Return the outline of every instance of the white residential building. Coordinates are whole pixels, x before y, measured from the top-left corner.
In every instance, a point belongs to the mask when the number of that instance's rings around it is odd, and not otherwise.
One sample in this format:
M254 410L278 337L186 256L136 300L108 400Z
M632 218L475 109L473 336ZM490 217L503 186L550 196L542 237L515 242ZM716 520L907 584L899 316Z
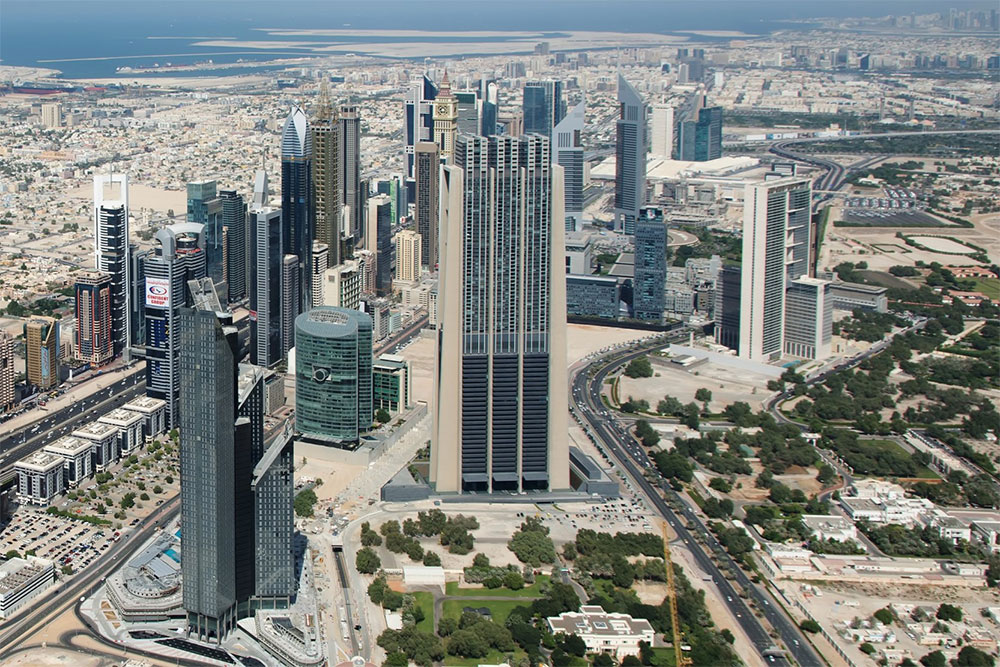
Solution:
M552 633L575 634L586 643L588 652L613 654L618 661L629 655L638 655L640 642L653 644L655 633L649 621L644 619L633 619L630 615L618 613L606 613L602 607L594 605L583 605L578 612L565 612L556 617L548 617L547 622Z
M18 500L22 503L41 505L49 505L64 490L64 463L62 457L45 451L39 451L15 463L14 470L18 485Z
M27 560L20 558L12 558L0 564L0 619L9 618L12 613L35 597L54 582L55 574L53 562L30 555Z
M44 447L43 451L60 457L63 461L63 477L66 488L76 487L81 481L90 477L93 473L91 442L72 436L65 436Z
M157 436L166 431L166 402L160 399L146 396L140 396L123 406L124 409L138 413L143 416L143 435L147 444L151 442Z
M91 443L95 469L99 472L108 468L120 458L117 441L118 432L117 428L109 424L98 422L93 422L71 432L73 436L86 440Z
M127 456L144 446L143 433L144 420L142 414L123 408L118 408L99 418L98 422L113 426L118 432L117 441L119 456Z

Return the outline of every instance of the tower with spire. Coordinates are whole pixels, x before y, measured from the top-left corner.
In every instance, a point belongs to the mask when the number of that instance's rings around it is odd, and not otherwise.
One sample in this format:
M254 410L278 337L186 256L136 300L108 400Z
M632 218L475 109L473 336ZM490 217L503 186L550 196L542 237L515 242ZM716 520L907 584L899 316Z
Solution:
M446 157L450 163L454 156L455 140L457 136L458 120L458 98L452 93L447 71L445 71L434 105L433 113L434 125L434 141L438 146L442 157Z
M333 266L340 263L340 244L341 234L340 225L342 206L341 196L340 133L339 114L331 102L327 83L324 79L320 85L320 91L311 125L313 155L312 170L312 203L310 207L312 238L315 242L326 245L329 249L329 259Z

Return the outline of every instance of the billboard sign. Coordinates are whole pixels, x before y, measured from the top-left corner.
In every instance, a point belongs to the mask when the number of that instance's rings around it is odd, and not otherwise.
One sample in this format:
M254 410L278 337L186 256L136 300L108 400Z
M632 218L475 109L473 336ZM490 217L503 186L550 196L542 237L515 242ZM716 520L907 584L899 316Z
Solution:
M145 298L145 305L157 308L166 309L170 307L170 285L169 280L160 278L150 277L146 277Z

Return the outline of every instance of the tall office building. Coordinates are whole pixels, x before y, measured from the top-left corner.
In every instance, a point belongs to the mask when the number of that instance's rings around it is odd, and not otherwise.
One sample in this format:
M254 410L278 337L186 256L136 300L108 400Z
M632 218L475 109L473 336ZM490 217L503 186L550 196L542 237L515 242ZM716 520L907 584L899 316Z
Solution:
M421 142L434 142L434 136L433 103L438 93L438 88L427 75L422 75L419 79L415 79L410 85L404 104L404 155L405 177L414 178L415 146Z
M179 325L180 309L192 303L188 282L206 277L207 271L202 224L195 223L179 223L160 230L155 236L159 244L155 254L147 257L145 264L144 308L146 324L146 395L166 401L168 425L172 428L178 426L178 397L180 385L178 362L180 352Z
M391 214L391 199L385 195L377 195L368 199L367 230L365 234L365 248L375 253L375 280L374 287L375 293L381 296L391 294L392 288L392 253L393 249L392 236L393 221Z
M707 161L722 158L722 108L717 106L698 109L697 120L688 119L681 123L679 138L679 159L689 161Z
M524 126L523 130L525 134L538 133L551 139L553 130L566 115L566 104L563 98L563 83L559 81L541 81L527 82L524 87L522 95L522 108Z
M464 91L451 91L457 102L457 132L465 134L480 134L480 117L481 103L477 90L466 90Z
M61 103L43 103L41 106L41 118L43 127L50 129L58 128L62 126L63 120L63 109Z
M210 280L191 281L194 307L181 309L179 374L181 379L181 513L183 600L190 630L199 638L221 640L241 617L250 615L257 606L286 605L294 591L292 537L292 488L291 449L286 435L279 435L270 448L264 452L264 369L240 364L238 334L230 313L223 310Z
M369 295L374 295L376 290L376 254L372 251L364 249L355 252L355 259L358 263L358 268L360 279L360 289L362 294Z
M715 335L716 343L723 345L739 353L741 308L741 281L742 271L740 265L723 265L716 280L715 299L713 310L713 317L715 321Z
M633 235L640 210L645 205L646 193L646 133L647 129L646 106L637 91L619 74L618 85L619 118L616 122L616 168L614 212L615 220L615 230Z
M458 133L458 98L452 93L446 72L433 106L433 120L434 142L438 147L442 158L449 160L453 157L455 140Z
M228 288L228 303L239 302L247 297L248 266L247 259L248 254L247 249L248 238L247 225L247 206L242 196L234 190L221 190L218 195L222 206L222 221L225 243L224 277Z
M59 384L59 356L60 322L53 318L38 316L34 316L24 323L24 331L27 383L39 391L47 391Z
M95 268L98 272L109 274L112 280L112 335L114 355L119 355L128 349L131 326L132 309L130 305L129 216L128 177L124 174L96 174L94 180ZM109 187L118 189L118 197L105 199L105 190Z
M112 309L111 298L112 282L110 274L86 273L77 277L75 284L75 312L76 318L75 355L77 359L87 362L93 367L101 366L112 360L114 355L112 336Z
M341 264L327 269L324 275L324 305L329 306L358 310L360 306L361 284L361 275L358 260L347 260Z
M585 102L581 101L554 127L553 156L556 163L563 168L565 179L565 231L578 231L582 229L583 220L584 152L582 144L582 137L585 115Z
M667 160L672 159L673 153L674 129L674 107L663 103L653 105L651 113L651 131L650 152L652 156Z
M296 315L309 309L312 241L312 217L310 211L312 200L312 136L306 115L299 107L293 107L286 119L282 134L281 149L281 197L283 254L297 256L296 281L299 288L295 294L296 300L292 305Z
M300 294L302 287L299 281L300 273L298 269L299 263L297 256L287 254L282 257L281 272L281 351L282 357L286 357L291 349L295 345L294 332L294 321L298 314L297 304L300 303Z
M13 337L5 332L0 332L0 411L7 411L13 407L15 399L14 347Z
M342 212L341 192L342 180L340 168L341 149L340 144L341 127L336 108L331 103L326 80L321 85L320 96L311 126L313 155L312 172L312 201L311 212L314 219L312 236L315 241L327 246L329 254L329 263L333 265L340 263L341 238L340 227Z
M249 211L250 223L250 246L251 250L249 292L250 334L250 363L269 368L276 366L282 358L282 236L281 209L266 205L267 194L260 195L260 189L267 192L266 177L262 172L258 172L254 203Z
M431 480L438 492L546 490L568 489L566 330L564 215L562 168L552 164L548 139L537 135L477 137L459 136L453 165L443 167L441 186L441 269L438 302L438 343L435 378L436 397L432 443Z
M789 281L786 294L784 340L784 352L789 355L809 359L823 359L829 357L831 353L833 300L830 295L830 282L807 276L801 276Z
M146 342L145 325L145 306L144 302L145 288L145 263L147 258L153 254L152 249L140 249L137 244L129 244L129 259L130 273L129 298L130 320L129 345L144 347Z
M659 208L646 208L641 210L636 226L634 239L635 247L633 301L634 318L641 320L662 323L664 318L667 259L667 225Z
M324 305L324 292L323 277L329 265L329 249L325 244L314 242L312 256L311 278L312 292L311 300L315 306Z
M342 230L343 235L352 237L356 246L364 232L362 222L364 214L360 170L360 138L361 132L360 117L356 106L340 106L339 123L340 128L339 163L341 171L341 202L346 211L345 226Z
M438 209L440 160L437 145L430 142L420 142L415 148L415 188L414 217L415 227L421 238L421 262L432 271L436 270L438 259Z
M225 265L224 223L223 204L217 193L217 182L213 180L204 180L187 183L187 222L197 223L203 225L207 276L217 284L223 282L226 270Z
M495 80L485 79L481 79L479 83L479 88L478 92L480 101L480 128L478 134L485 136L489 136L498 133L497 124L497 118L499 107L499 85Z
M802 178L788 177L747 185L745 193L742 258L740 334L739 356L755 361L769 361L780 357L784 349L785 296L789 282L808 274L811 234L811 180Z
M421 270L421 250L422 240L420 234L412 230L402 230L396 234L395 241L396 267L395 278L399 281L411 283L415 283L420 280Z
M344 445L357 443L360 433L369 429L372 421L372 317L366 313L351 309L322 307L301 315L296 319L295 392L296 429L309 438L332 444Z

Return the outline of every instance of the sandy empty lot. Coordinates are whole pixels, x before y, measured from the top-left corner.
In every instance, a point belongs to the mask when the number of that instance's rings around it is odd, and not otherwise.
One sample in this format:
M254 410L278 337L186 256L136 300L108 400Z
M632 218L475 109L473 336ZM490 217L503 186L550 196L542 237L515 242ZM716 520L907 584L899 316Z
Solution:
M667 395L675 397L684 404L695 400L694 395L699 388L708 388L712 393L712 400L709 404L710 411L719 412L727 405L737 401L747 402L754 410L760 409L763 400L769 393L766 389L767 377L750 372L724 367L710 362L686 369L653 363L654 376L650 378L630 378L622 376L618 395L623 400L631 396L637 399L647 399L654 410L658 401Z

